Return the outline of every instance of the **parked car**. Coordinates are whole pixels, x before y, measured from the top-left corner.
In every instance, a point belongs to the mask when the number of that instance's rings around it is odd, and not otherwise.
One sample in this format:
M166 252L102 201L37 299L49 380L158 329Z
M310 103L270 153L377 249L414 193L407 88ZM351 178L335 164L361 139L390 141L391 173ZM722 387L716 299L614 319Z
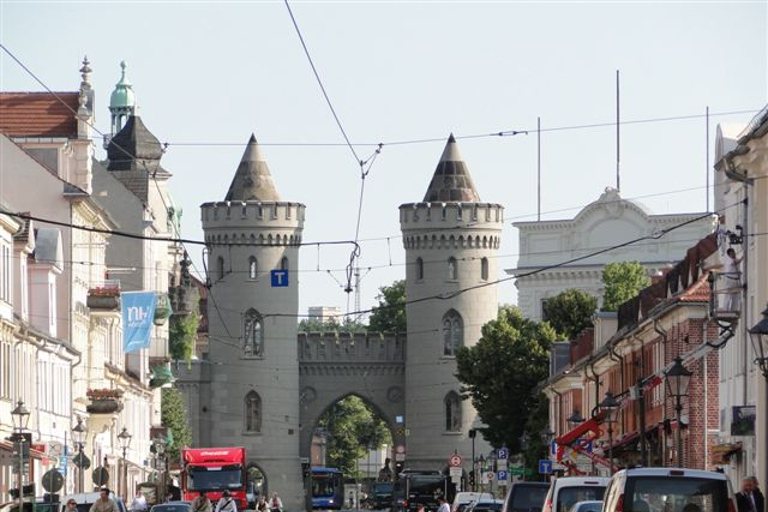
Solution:
M89 512L92 504L101 497L99 492L90 492L88 493L81 493L63 496L59 499L59 512L65 512L65 504L71 499L77 503L77 512ZM114 493L110 493L110 498L114 500L117 504L119 512L128 512L125 504L122 499L114 495Z
M569 512L601 512L602 508L603 502L598 500L593 500L591 501L583 501L575 503L571 508Z
M500 512L503 506L504 500L496 499L489 500L487 499L480 499L482 500L475 501L471 503L464 508L464 512Z
M546 496L550 486L550 482L538 482L518 481L512 483L507 492L501 512L541 512L543 507Z
M721 473L697 470L672 468L637 468L639 469L622 470L613 475L608 486L603 505L602 512L733 512L737 511L735 497L728 478Z
M458 492L454 498L451 508L452 512L463 512L466 506L474 502L482 500L493 500L494 496L490 493L470 492Z
M582 501L587 501L602 500L605 492L606 487L610 479L606 477L562 477L553 481L547 494L544 503L543 512L568 512L575 503Z
M190 512L191 508L191 502L187 501L169 501L169 502L157 504L151 507L150 512Z

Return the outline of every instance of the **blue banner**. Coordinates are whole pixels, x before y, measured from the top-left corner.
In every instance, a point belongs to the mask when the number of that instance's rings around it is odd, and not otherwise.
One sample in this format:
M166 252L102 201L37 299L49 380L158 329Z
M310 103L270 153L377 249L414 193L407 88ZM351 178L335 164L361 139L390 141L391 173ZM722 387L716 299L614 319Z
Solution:
M149 348L151 340L151 332L153 324L156 301L156 296L155 292L123 292L121 295L123 326L123 349L126 354L140 349Z

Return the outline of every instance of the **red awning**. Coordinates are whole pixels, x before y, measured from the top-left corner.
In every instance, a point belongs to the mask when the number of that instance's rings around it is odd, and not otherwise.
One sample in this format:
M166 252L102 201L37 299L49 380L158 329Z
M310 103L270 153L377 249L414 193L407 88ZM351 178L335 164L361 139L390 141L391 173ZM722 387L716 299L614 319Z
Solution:
M586 434L591 432L596 436L598 436L600 431L598 420L602 418L599 415L594 418L583 422L568 432L556 439L556 443L559 445L570 445Z

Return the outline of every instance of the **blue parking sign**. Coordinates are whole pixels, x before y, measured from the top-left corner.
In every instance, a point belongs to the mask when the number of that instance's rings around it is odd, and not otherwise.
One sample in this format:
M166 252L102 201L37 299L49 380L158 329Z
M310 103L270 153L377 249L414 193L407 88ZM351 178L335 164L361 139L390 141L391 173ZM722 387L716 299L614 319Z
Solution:
M507 481L508 479L508 472L505 470L500 470L499 472L498 470L497 479L499 481Z
M497 458L500 459L505 460L503 459L508 459L509 453L509 449L505 447L503 447L498 450L497 454Z

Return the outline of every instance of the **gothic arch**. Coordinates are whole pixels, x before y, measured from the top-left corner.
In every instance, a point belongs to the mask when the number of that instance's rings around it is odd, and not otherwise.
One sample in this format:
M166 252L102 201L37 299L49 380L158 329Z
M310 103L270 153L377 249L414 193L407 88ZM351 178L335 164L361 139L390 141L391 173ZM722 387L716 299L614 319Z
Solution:
M255 390L251 390L245 395L244 404L244 431L250 433L261 433L263 420L262 400L259 394Z
M463 320L461 316L455 309L450 309L443 317L442 322L443 344L443 356L448 357L455 357L457 350L464 345L464 331Z
M450 391L445 395L444 402L445 422L444 427L446 432L461 432L462 420L461 399L458 393L454 391Z
M259 312L254 308L250 308L244 315L243 322L243 348L245 355L255 357L263 357L264 353L264 328L263 319Z

